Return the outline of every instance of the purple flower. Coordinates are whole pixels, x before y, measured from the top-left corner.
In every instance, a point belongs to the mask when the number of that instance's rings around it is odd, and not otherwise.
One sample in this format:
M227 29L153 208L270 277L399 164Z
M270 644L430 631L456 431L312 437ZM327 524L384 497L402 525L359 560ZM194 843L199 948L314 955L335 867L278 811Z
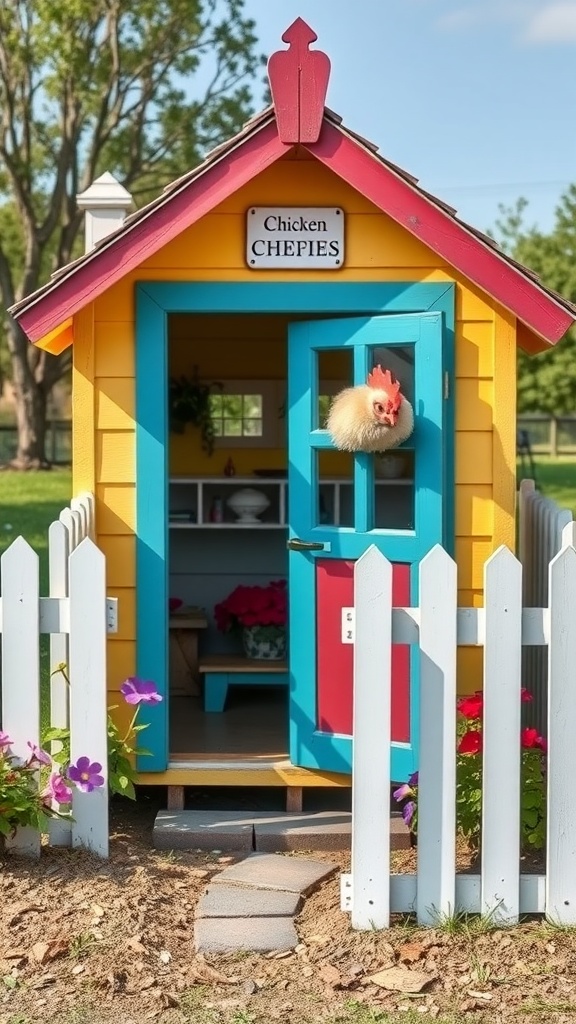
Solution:
M72 800L72 789L66 784L66 780L58 773L52 773L50 777L48 785L42 794L43 801L47 803L54 801L62 805L70 804Z
M409 827L413 818L415 810L415 801L408 801L405 805L402 811L403 820L407 827Z
M145 680L135 677L130 677L125 680L120 689L127 703L135 705L141 702L148 703L156 703L162 701L162 696L158 693L156 685L153 681Z
M409 784L405 783L393 792L393 798L398 802L400 802L408 797L413 795L413 792Z
M95 789L104 785L104 780L103 775L99 774L102 770L102 766L99 762L90 763L89 757L83 756L78 759L76 765L71 765L68 770L68 778L77 785L80 790L87 793L91 792Z
M419 772L417 771L415 772L409 776L408 783L409 786L414 787L418 785L419 776Z
M0 731L0 752L4 751L12 745L13 741L10 737L7 732Z
M39 763L47 766L51 765L51 759L49 754L43 750L37 745L29 741L27 743L32 753L30 761L36 760Z

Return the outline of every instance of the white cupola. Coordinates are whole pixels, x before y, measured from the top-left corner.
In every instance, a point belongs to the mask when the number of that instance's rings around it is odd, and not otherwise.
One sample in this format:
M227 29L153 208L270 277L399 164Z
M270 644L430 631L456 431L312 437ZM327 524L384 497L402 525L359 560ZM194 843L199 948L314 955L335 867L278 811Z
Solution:
M76 196L78 208L85 211L85 252L91 251L98 242L119 228L123 224L127 211L132 207L132 196L117 180L111 173L105 172L90 185L88 189Z

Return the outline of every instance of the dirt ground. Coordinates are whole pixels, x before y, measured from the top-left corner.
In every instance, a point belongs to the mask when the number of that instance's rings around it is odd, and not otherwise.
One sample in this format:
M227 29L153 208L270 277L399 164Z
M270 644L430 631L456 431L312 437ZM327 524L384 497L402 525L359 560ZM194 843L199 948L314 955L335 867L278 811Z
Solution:
M348 916L340 911L338 872L309 897L296 923L301 944L292 954L277 956L196 957L193 947L194 906L207 883L230 859L219 854L156 852L150 842L156 805L145 801L137 806L123 802L112 807L111 858L105 863L81 852L45 849L39 862L32 863L10 856L0 863L0 1024L97 1024L157 1022L164 1024L310 1024L321 1021L331 1024L435 1020L440 1024L499 1021L572 1022L576 1014L576 933L533 920L511 931L492 930L476 920L447 923L442 929L421 931L409 920L400 920L387 932L353 933ZM408 993L384 988L379 973L393 966L400 969L393 983L422 990ZM413 870L413 853L394 854L395 870ZM348 870L347 858L317 853Z

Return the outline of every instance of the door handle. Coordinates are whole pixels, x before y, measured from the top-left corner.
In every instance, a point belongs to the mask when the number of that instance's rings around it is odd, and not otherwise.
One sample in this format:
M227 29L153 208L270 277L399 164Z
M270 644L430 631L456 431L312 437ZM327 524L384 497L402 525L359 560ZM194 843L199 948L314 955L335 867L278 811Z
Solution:
M292 538L287 541L287 548L291 550L300 551L315 551L326 550L327 546L326 544L320 542L306 541L299 538Z

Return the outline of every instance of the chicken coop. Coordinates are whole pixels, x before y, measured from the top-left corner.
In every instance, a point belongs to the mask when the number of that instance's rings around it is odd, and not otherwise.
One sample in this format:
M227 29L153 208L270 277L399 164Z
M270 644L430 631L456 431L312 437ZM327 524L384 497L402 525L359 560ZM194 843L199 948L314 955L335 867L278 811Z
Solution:
M108 593L118 599L119 629L108 641L108 685L111 705L124 678L135 675L154 680L166 699L151 709L140 778L145 784L285 786L297 797L303 786L349 786L351 769L353 564L374 543L394 564L394 600L401 607L416 599L417 564L438 541L457 558L463 607L482 604L482 566L498 545L515 546L516 348L537 354L559 341L575 319L573 309L393 163L325 106L331 63L300 18L283 35L285 45L268 61L272 104L143 208L128 213L132 197L107 173L78 198L86 217L86 253L11 310L32 343L54 353L73 345L73 488L96 495L97 542L106 555ZM394 653L392 778L404 780L417 763L418 663L406 647ZM462 691L480 683L476 650L462 649L458 670ZM259 648L255 630L250 645L229 625L267 627ZM337 405L347 423L335 423Z

